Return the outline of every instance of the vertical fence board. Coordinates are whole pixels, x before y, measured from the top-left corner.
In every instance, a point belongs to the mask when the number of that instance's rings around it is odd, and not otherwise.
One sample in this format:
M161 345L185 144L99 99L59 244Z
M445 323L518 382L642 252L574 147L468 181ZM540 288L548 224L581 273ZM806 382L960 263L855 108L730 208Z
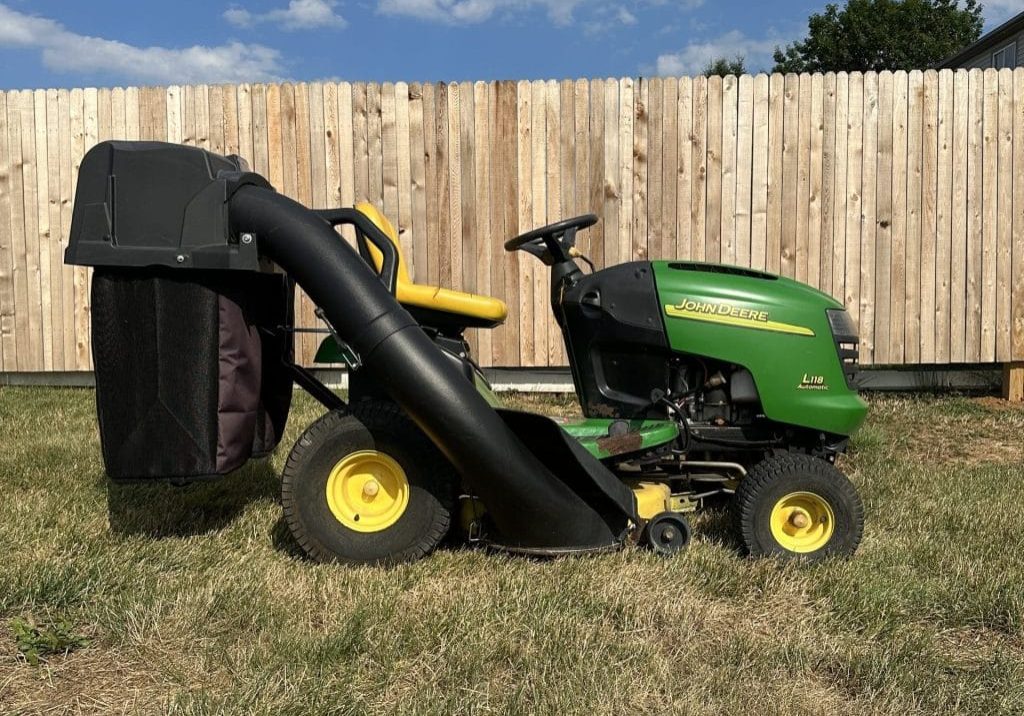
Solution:
M794 260L794 275L797 281L807 282L808 234L810 182L811 131L812 75L803 74L798 77L797 120L796 136L797 148L797 165L795 181L796 187L794 214L788 219L794 223L795 236Z
M807 265L804 280L812 286L818 286L820 281L821 265L822 200L824 189L824 77L816 73L811 79L809 155L807 225Z
M381 88L381 143L382 165L382 199L381 206L385 214L398 230L401 223L399 219L399 185L397 119L397 110L394 83L385 83Z
M633 226L633 126L635 114L634 109L634 84L632 79L625 78L619 81L618 103L619 121L619 170L620 182L618 256L620 262L631 260L631 245Z
M459 226L459 251L453 251L453 269L463 290L470 292L477 292L476 275L476 262L473 257L478 256L476 219L474 210L476 191L474 118L475 114L473 86L470 82L462 82L459 86L458 120L459 164L461 177L459 199L457 210L461 218ZM479 355L478 331L469 331L468 336L474 355Z
M878 74L871 72L864 75L863 113L862 181L861 188L862 215L860 261L860 299L858 309L858 320L861 355L870 358L875 346L874 331L875 306L874 297L876 275L874 270L877 221L876 204L877 196L876 192L878 137Z
M84 151L84 92L79 89L73 89L67 94L68 110L68 127L67 156L64 161L67 173L64 196L68 203L66 218L70 223L71 209L81 159ZM69 288L72 308L71 321L73 325L74 345L74 356L69 368L77 370L86 369L88 364L89 339L87 319L82 314L81 290L85 286L87 269L75 265L72 270L71 284ZM141 94L137 93L135 97L138 108L136 115L141 112Z
M43 370L48 371L54 370L54 326L51 273L51 264L49 196L49 146L47 140L47 106L45 90L34 90L33 95L34 142L36 159L36 185L35 190L36 202L33 210L37 212L38 276L41 306L40 327L42 335L41 345Z
M737 82L737 125L735 223L735 258L738 265L749 267L751 260L752 183L753 169L753 78L749 75L741 75Z
M46 353L48 327L44 321L46 305L43 294L40 232L42 228L38 212L39 196L38 176L40 169L39 163L40 157L37 145L38 135L36 129L36 101L34 92L26 90L19 93L21 102L20 106L23 198L25 257L24 269L27 280L29 344L32 365L45 370L49 369Z
M495 137L500 143L501 170L500 180L492 191L492 201L500 202L502 210L503 236L511 237L520 234L518 219L518 191L506 189L513 186L519 171L517 146L519 140L517 130L518 123L517 110L518 85L513 82L507 81L498 83L498 130ZM504 298L509 312L503 336L504 361L498 364L517 366L520 362L520 344L515 328L520 324L518 287L519 265L521 252L507 253L503 273L505 284Z
M968 74L968 109L967 208L967 240L966 263L967 280L965 353L963 358L969 362L978 362L981 358L983 275L984 224L984 191L985 187L984 142L985 75L982 70L971 70Z
M903 71L893 72L892 177L892 217L890 271L890 289L891 315L888 352L889 362L901 363L904 355L905 329L907 215L908 99L908 74Z
M382 122L382 89L380 84L374 83L367 83L366 88L366 138L367 168L368 173L366 189L366 200L375 206L382 207L384 200Z
M1018 176L1014 176L1013 193L1012 237L1011 300L1012 317L1011 330L1011 357L1015 362L1024 359L1024 181ZM1014 136L1013 167L1024 167L1024 69L1016 68L1013 74L1014 95L1013 128Z
M17 358L14 365L8 366L7 370L27 371L34 369L29 323L29 282L26 272L26 255L25 234L27 229L25 211L25 178L23 172L22 127L22 92L12 91L7 93L7 148L10 170L7 190L10 206L10 225L11 283L13 287L14 300L12 304L18 308L14 313L14 341L17 346Z
M992 362L995 357L995 339L994 335L997 305L996 266L998 241L997 222L998 196L998 152L999 110L998 106L999 72L991 68L984 71L984 81L982 115L982 192L981 310L981 329L979 349L980 361Z
M863 210L862 198L863 194L862 182L863 176L863 75L858 72L848 75L848 92L847 153L845 239L844 284L844 293L837 296L848 308L855 322L859 322L860 290L861 238Z
M606 186L604 163L604 152L606 137L604 130L604 103L603 84L601 80L595 80L593 86L584 80L577 80L573 87L574 134L575 152L575 213L582 214L592 213L601 214L604 206ZM606 229L603 220L588 231L585 250L597 266L604 266L604 234Z
M573 126L575 189L575 213L580 214L594 213L600 215L603 211L605 199L604 144L604 97L602 80L595 80L592 84L584 80L576 80L572 89L573 113ZM585 251L597 266L604 266L604 220L588 230ZM603 89L599 94L598 85Z
M461 130L463 97L460 85L454 82L448 84L446 88L448 97L448 195L449 201L447 212L449 229L448 248L448 273L442 276L443 285L459 289L463 288L462 256L463 230L462 200L463 194L463 151Z
M849 129L849 75L845 72L838 72L836 78L835 151L833 197L834 203L832 237L832 272L830 293L841 299L845 294L845 280L847 212L848 149Z
M920 71L914 70L908 76L908 103L907 136L908 145L907 166L907 209L905 255L905 301L904 360L919 362L921 349L921 302L920 291L922 283L921 272L921 207L922 161L923 77Z
M875 257L874 306L887 308L875 312L873 353L871 358L872 362L884 364L889 362L891 260L893 188L892 184L893 164L893 73L884 70L878 77L878 88L879 116L877 134L876 173L876 206L877 224L875 236Z
M1012 312L1011 307L1013 209L1013 176L1014 172L1013 157L1014 142L1013 131L1013 71L1005 67L998 72L998 133L997 138L998 170L997 187L998 196L995 256L996 265L995 290L994 357L996 361L1005 362L1012 359L1011 340Z
M784 123L785 77L780 74L772 74L769 81L768 132L768 212L767 241L765 263L767 271L776 273L780 272L783 211L784 171Z
M950 362L964 362L966 354L966 291L967 269L967 202L969 114L969 73L963 69L954 72L953 85L953 116L951 132L952 162L951 246L950 293Z
M785 76L783 87L782 177L782 213L780 217L780 253L779 264L781 273L790 278L795 277L797 262L797 232L798 222L796 218L799 177L798 163L799 153L799 119L800 109L799 76L791 73Z
M423 87L418 83L410 83L409 88L409 119L410 135L409 140L412 213L411 239L413 248L412 255L412 278L423 283L427 272L428 261L427 252L429 243L428 232L426 185L427 161L428 151L425 144L425 114L423 98Z
M677 173L675 185L676 201L676 213L675 256L682 258L691 258L691 199L692 177L691 152L693 137L692 127L693 111L692 95L693 83L689 77L679 79L677 106Z
M733 264L737 263L736 234L736 205L737 157L738 90L736 76L729 75L723 78L721 110L721 191L720 226L721 248L720 260L724 263Z
M469 257L469 263L475 273L474 284L476 292L485 295L492 295L491 278L492 246L493 238L490 229L490 156L489 98L487 83L477 82L472 85L473 103L472 131L474 142L473 160L474 184L474 227L475 253ZM477 360L483 365L492 365L492 331L478 331L477 340ZM401 144L402 124L399 120L399 140Z
M754 268L764 270L766 266L768 224L768 161L769 157L768 104L770 81L768 75L760 74L753 78L753 116L752 161L751 233L750 265Z
M13 371L18 369L17 361L18 355L16 337L16 294L14 278L14 231L18 228L12 222L12 170L13 164L8 142L8 99L13 93L0 91L0 370Z
M210 150L210 127L209 88L204 85L200 85L195 88L195 102L194 106L195 118L196 145L205 150Z
M627 255L631 260L645 257L647 253L648 224L647 219L648 189L647 185L648 169L647 143L648 139L648 114L647 109L651 81L641 78L636 86L633 98L634 102L632 109L634 119L633 128L633 139L631 155L633 180L632 185L632 223L630 248Z
M517 148L518 226L524 230L534 226L532 200L532 93L530 81L519 81L516 85L517 92L518 142ZM520 364L530 366L534 365L534 329L533 270L535 262L523 258L519 263L519 300Z
M547 129L545 107L545 85L543 81L538 80L530 83L531 101L531 181L532 217L529 224L530 229L546 224L547 195L546 172L546 137ZM533 365L544 366L547 354L547 326L546 315L549 311L547 298L548 272L544 266L536 261L530 261L533 284L533 326L534 342Z
M501 126L498 83L491 83L486 86L487 108L487 149L485 153L489 166L487 179L488 203L487 232L484 237L489 247L490 265L490 282L488 294L505 297L504 277L508 267L502 245L506 237L503 208L510 193L501 181L506 161L502 149L502 141L508 139L501 136ZM490 335L490 365L505 365L502 335L508 327L499 327ZM513 259L509 254L508 263Z
M408 264L407 270L414 271L412 264L414 257L412 222L413 213L410 144L410 112L409 85L404 82L397 82L394 87L395 111L395 151L397 155L397 211L396 218L400 242L405 259Z
M938 229L936 200L938 181L938 74L933 70L924 72L922 94L921 214L920 225L920 359L921 363L935 363L936 313L936 266Z
M953 74L951 70L941 70L938 75L938 107L937 128L935 222L936 228L935 271L935 362L946 363L950 361L950 333L951 313L950 302L951 280L951 265L952 195L953 111Z
M411 146L409 84L405 82L396 82L394 86L395 150L398 156L398 186L397 190L398 210L397 216L398 238L407 261L412 265L416 252L413 245L413 161L409 151ZM416 270L414 265L410 270Z
M638 243L637 257L655 258L663 256L663 232L661 211L663 202L662 184L664 127L663 126L664 81L660 76L645 82L647 92L646 103L643 109L645 119L647 143L642 152L642 157L646 167L646 185L645 189L647 220L647 241Z
M451 241L451 162L449 138L450 126L449 102L450 98L447 84L437 82L434 86L435 146L435 178L434 189L437 197L435 206L437 213L436 251L437 255L436 263L437 269L436 277L432 275L433 283L451 285L451 257L449 248Z
M711 262L720 262L722 258L722 239L721 235L723 204L722 124L723 78L719 76L708 77L707 90L707 141L705 167L706 171L705 192L705 259Z
M691 243L690 258L700 261L705 260L706 254L705 229L706 225L706 198L707 166L706 161L708 82L705 77L694 77L692 84L691 175L690 191L691 195L691 214L690 229Z
M69 370L67 348L65 344L66 330L66 305L64 299L64 276L63 251L66 245L61 203L61 190L60 111L59 94L57 90L46 90L46 137L48 160L48 179L46 187L49 230L47 239L50 264L51 326L53 338L53 365L56 370ZM124 119L124 89L114 89L113 96L115 127L115 137L121 139L125 138Z
M822 189L821 194L819 266L818 282L814 285L828 293L832 291L834 235L836 158L837 77L833 72L823 76L823 119L822 142Z
M616 80L595 80L593 87L596 94L590 103L596 110L603 102L604 110L602 126L604 132L603 151L603 178L602 185L603 197L604 235L601 263L595 264L602 267L619 263L622 230L621 217L622 189L620 166L619 105L619 86ZM575 88L576 98L576 160L579 167L582 153L586 151L586 119L581 114L587 103L580 104L580 94L588 89L588 83L578 81ZM577 211L584 205L578 199ZM581 181L577 170L577 183ZM581 193L578 183L577 196Z
M295 170L295 196L299 202L308 206L312 204L310 120L309 86L304 83L294 85L294 116L289 133L294 148ZM308 328L315 327L316 323L313 304L301 288L297 293L297 319L301 327ZM301 355L304 363L311 362L316 349L315 334L305 333L300 336ZM202 141L199 123L197 123L198 140Z
M576 193L577 189L576 168L576 127L575 95L576 81L566 79L558 82L555 92L558 105L559 123L558 155L560 184L560 194L559 199L563 215L577 215ZM600 189L602 202L598 209L599 213L603 213L603 193L604 187L603 166L595 167L600 173ZM602 101L595 104L593 111L604 113L603 96ZM592 251L590 244L594 243L592 239L586 247ZM584 131L582 138L585 143L587 138ZM601 142L605 139L602 133ZM600 254L603 256L603 245Z
M72 133L72 93L67 90L59 90L57 98L58 104L58 118L60 177L59 197L61 220L63 231L61 239L66 247L70 227L74 187L74 159L72 155L73 138ZM65 265L62 268L62 299L64 319L64 355L63 360L64 370L77 370L77 345L75 315L75 297L74 288L76 267ZM138 89L130 88L125 93L125 113L126 139L138 138Z
M660 249L661 253L656 258L676 258L676 229L678 193L676 187L679 166L678 101L679 82L674 78L666 78L663 85L662 124L664 133L662 174L660 188L662 193L661 226L663 233Z
M209 148L214 152L223 154L227 152L225 135L226 129L225 94L223 85L214 85L209 87L208 94L209 140ZM229 92L232 96L234 92Z
M91 294L90 289L91 271L83 267L76 267L75 287L76 317L76 365L79 370L88 370L91 366ZM76 182L82 159L86 151L98 142L98 95L96 89L88 88L82 92L80 110L81 132L76 148L74 168L74 178ZM164 113L165 105L163 93L157 89L149 91L147 109L150 130L153 138L159 140L165 137ZM147 100L140 98L140 112L142 104Z

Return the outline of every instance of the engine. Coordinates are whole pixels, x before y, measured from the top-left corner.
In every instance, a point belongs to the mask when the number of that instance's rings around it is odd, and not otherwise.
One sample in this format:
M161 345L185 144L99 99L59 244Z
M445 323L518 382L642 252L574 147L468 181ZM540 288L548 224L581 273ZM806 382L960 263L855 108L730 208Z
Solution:
M760 411L760 400L752 374L744 367L702 359L698 357L673 357L670 361L670 384L665 399L675 406L673 412L685 416L694 423L719 426L734 425L748 425L755 420Z

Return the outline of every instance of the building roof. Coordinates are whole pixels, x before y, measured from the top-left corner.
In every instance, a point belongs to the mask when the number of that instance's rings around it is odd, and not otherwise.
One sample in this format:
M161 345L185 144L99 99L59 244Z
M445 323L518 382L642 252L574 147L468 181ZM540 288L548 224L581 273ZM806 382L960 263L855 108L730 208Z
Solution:
M988 49L993 48L1003 41L1024 30L1024 11L1011 18L991 31L953 55L940 62L936 68L958 68L966 61Z

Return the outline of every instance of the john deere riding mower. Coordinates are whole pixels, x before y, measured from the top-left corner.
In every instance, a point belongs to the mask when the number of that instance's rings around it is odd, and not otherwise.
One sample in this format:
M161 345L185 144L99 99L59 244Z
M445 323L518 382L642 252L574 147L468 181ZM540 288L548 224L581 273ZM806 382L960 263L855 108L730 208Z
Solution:
M82 164L67 262L96 267L93 289L93 335L101 438L107 471L113 479L192 479L223 474L274 447L284 427L293 380L328 409L300 436L283 470L282 499L287 524L306 552L317 560L376 563L417 559L449 535L516 553L549 555L607 550L639 543L665 554L681 549L691 537L686 515L708 504L730 502L741 542L749 553L815 559L854 552L862 536L863 510L855 488L834 464L867 412L856 392L857 330L843 306L823 293L784 278L744 268L684 261L638 261L595 270L576 242L598 219L590 214L534 230L505 242L506 251L524 251L551 268L551 307L562 331L583 418L569 423L504 408L470 355L465 330L495 328L507 315L502 301L412 282L391 224L374 207L312 211L278 194L237 157L222 157L192 148L156 143L104 143L89 152ZM292 362L291 298L294 281L306 290L327 327L316 361L349 366L349 394L345 402ZM333 228L354 226L356 251Z

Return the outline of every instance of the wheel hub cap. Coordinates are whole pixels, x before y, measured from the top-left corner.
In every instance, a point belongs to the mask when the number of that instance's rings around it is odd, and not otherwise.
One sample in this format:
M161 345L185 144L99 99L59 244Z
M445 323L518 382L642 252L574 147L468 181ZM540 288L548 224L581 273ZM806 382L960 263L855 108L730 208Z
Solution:
M395 524L407 508L409 497L409 484L403 468L391 457L375 450L366 450L348 454L334 466L328 478L326 489L326 498L331 512L340 523L351 530L367 533L381 531Z
M833 536L835 517L830 505L822 496L809 492L794 492L786 495L776 502L770 514L770 526L773 537L784 549L797 553L807 553L816 551L824 547Z

